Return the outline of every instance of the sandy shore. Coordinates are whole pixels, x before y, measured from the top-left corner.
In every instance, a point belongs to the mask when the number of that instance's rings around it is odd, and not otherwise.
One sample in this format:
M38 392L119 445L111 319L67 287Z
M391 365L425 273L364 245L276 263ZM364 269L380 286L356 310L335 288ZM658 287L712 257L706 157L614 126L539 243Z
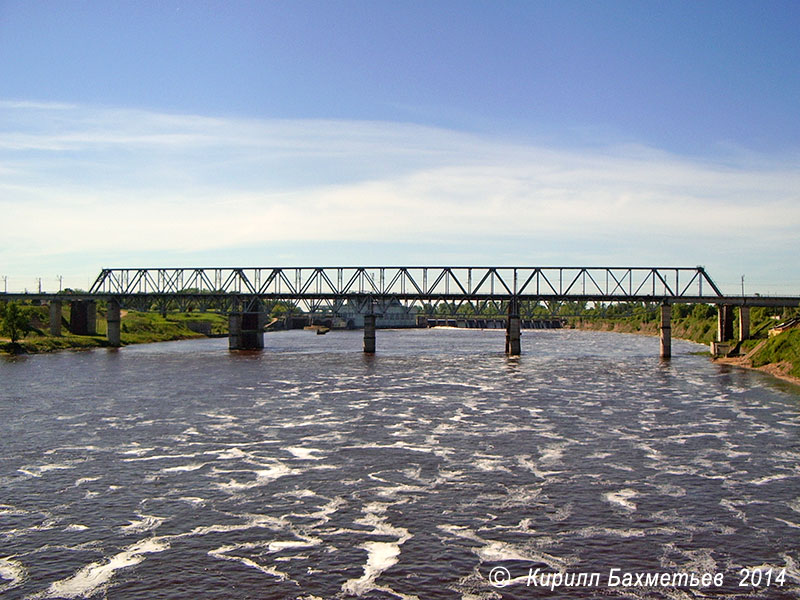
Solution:
M735 366L748 369L761 371L779 379L789 382L796 385L800 386L800 379L787 373L792 366L789 362L772 363L759 367L753 367L751 362L748 356L740 356L742 357L719 358L711 359L715 363Z

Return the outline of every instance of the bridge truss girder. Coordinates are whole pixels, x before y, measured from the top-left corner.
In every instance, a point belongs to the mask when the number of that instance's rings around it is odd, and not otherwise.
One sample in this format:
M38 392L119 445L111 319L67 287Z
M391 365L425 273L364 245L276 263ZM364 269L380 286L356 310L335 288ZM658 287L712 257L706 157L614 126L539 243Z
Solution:
M430 301L449 298L468 301L491 300L513 297L576 299L582 297L598 297L608 300L644 297L653 298L694 296L712 299L723 295L702 267L300 267L238 268L103 269L91 288L90 293L123 296L146 294L171 295L194 294L215 296L219 294L304 300L339 299L365 295Z

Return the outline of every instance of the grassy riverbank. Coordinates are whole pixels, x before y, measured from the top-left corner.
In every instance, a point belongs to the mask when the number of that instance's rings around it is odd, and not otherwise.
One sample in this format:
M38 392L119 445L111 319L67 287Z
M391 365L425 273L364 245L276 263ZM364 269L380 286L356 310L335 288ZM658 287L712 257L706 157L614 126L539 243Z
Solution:
M217 313L210 312L168 313L165 317L157 313L147 313L132 311L123 311L121 317L121 343L124 345L186 339L227 334L227 316ZM27 353L38 353L69 349L87 349L107 346L105 313L98 309L97 334L92 336L74 335L68 332L66 326L70 317L66 306L61 336L49 336L49 315L47 307L29 306L24 308L28 316L29 332L14 344L8 339L0 339L0 352L12 354Z

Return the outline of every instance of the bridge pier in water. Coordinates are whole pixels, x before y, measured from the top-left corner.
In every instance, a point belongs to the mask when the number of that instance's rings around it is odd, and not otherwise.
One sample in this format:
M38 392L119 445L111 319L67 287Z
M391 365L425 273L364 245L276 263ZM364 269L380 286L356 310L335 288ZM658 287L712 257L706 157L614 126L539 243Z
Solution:
M508 317L506 331L506 336L505 351L508 356L519 356L521 353L521 321L519 311L519 301L515 298L510 300L508 308Z
M376 336L375 332L376 328L376 314L368 314L364 316L364 336L363 349L364 353L374 354L376 351Z
M51 336L61 336L62 330L62 300L54 300L50 302L49 309L49 331Z
M121 346L121 311L120 304L118 300L113 299L108 301L106 313L107 327L107 339L110 346L117 347Z
M70 302L70 323L69 328L72 333L78 335L96 335L96 301L92 300L79 300Z
M661 304L661 311L660 336L660 357L663 359L671 359L671 319L672 307L668 304Z
M237 311L229 313L229 350L259 350L264 348L263 328L264 322L264 313L258 310L254 311Z

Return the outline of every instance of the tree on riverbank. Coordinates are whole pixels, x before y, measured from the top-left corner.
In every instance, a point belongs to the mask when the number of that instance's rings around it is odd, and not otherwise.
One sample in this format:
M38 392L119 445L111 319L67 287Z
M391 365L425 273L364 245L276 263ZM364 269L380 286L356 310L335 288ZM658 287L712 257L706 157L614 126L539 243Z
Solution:
M12 343L16 343L20 338L25 336L31 330L31 326L28 311L15 302L10 302L0 305L0 333L9 337Z

